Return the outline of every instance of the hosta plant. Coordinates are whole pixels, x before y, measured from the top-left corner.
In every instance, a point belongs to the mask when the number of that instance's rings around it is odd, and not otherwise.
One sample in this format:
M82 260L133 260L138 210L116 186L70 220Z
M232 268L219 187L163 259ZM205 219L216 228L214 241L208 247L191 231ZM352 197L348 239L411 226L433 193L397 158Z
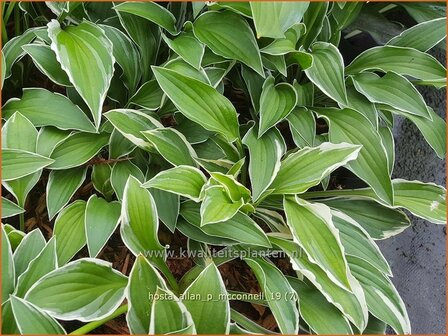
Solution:
M417 88L428 86L442 90L446 84L446 68L427 51L445 46L445 6L436 4L336 2L172 2L100 2L3 3L2 105L2 333L11 334L87 333L96 328L114 325L123 333L144 334L330 333L335 334L384 333L387 325L399 334L411 332L407 309L390 279L392 270L374 241L391 237L410 227L409 213L437 224L446 224L445 188L431 183L392 178L395 158L393 128L395 118L409 118L441 160L445 157L445 122L427 104ZM349 43L363 38L377 45L356 53Z

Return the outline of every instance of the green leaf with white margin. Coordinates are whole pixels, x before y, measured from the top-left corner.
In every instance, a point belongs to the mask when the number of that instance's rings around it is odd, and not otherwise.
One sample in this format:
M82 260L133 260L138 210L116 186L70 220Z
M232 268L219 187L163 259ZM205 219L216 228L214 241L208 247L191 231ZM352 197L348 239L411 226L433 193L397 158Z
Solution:
M113 55L123 72L122 77L125 85L131 94L133 94L137 87L141 76L139 64L140 60L140 56L137 48L130 38L120 30L112 26L106 25L100 25L108 39L112 42L113 48Z
M14 290L16 282L15 272L15 268L11 246L3 225L2 223L1 228L2 254L2 291L1 300L3 304L7 299L8 301L9 296Z
M284 334L297 334L299 329L299 312L297 306L298 299L296 293L280 270L276 266L262 258L245 258L244 260L251 268L255 274L261 289L266 298L268 298L268 304L274 316L281 333ZM278 293L281 293L281 298L277 299Z
M1 306L1 315L2 321L1 330L2 334L6 335L7 334L19 334L20 332L16 324L15 319L13 314L10 300L8 298L8 300L4 302Z
M364 73L353 76L353 80L356 90L365 96L373 103L385 104L404 112L430 119L430 115L426 103L421 95L408 79L393 72L387 72L382 78L373 73Z
M136 110L126 109L116 109L107 112L105 116L116 129L126 138L139 147L146 150L151 150L152 146L140 132L162 127L164 126L159 121L147 114Z
M292 287L297 292L299 299L299 304L300 316L316 334L329 334L333 333L338 334L354 334L350 324L341 312L331 303L324 296L316 287L311 284L292 277L286 277Z
M338 211L332 210L332 216L334 225L339 231L342 244L346 255L354 256L362 259L366 261L383 273L392 277L392 272L389 265L376 244L366 231L355 221L344 213Z
M344 255L344 251L338 231L333 222L332 215L329 208L325 205L317 203L310 203L295 196L293 197L284 197L284 209L287 219L287 223L291 230L295 242L302 247L311 261L322 267L330 278L344 289L350 290L350 284L348 277L349 269Z
M176 226L179 213L180 209L180 196L176 194L162 190L153 188L149 190L153 197L156 204L157 210L158 215L160 220L165 224L172 233L174 233Z
M153 296L156 292L158 287L162 288L166 288L165 282L158 272L148 261L142 254L139 253L129 275L129 284L126 291L126 295L128 302L128 311L126 318L131 334L149 334L149 329L151 306Z
M367 323L368 315L368 311L365 299L364 293L359 283L350 273L348 274L351 288L351 291L345 290L331 280L324 270L309 260L305 253L299 254L300 248L296 243L277 237L270 236L271 242L279 247L289 256L293 269L303 274L313 285L317 287L327 300L336 306L358 329L363 330Z
M402 47L409 47L423 52L427 51L445 39L446 35L446 18L444 17L419 23L406 30L386 43L388 45Z
M182 133L173 128L156 128L156 129L141 132L143 135L155 148L166 160L175 166L183 165L198 166L194 159L197 155L193 148Z
M313 147L315 142L316 132L316 122L313 113L305 107L295 107L291 113L287 117L294 142L297 146L304 147L308 146Z
M326 142L316 147L306 147L286 157L281 163L279 171L275 179L269 187L269 189L273 189L273 194L296 194L303 193L311 187L319 184L322 179L338 168L345 165L349 162L355 160L358 156L362 147L346 143L336 143Z
M213 185L207 187L204 192L203 202L201 204L201 226L209 224L217 223L225 221L230 219L240 210L244 203L243 198L238 201L232 201L229 196L226 190L223 186L219 185Z
M43 126L54 126L61 129L73 129L88 132L95 132L95 127L81 109L75 105L66 97L58 93L53 93L41 88L24 88L22 98L10 98L2 108L2 117L7 119L18 111L32 122L36 127ZM42 106L47 106L43 110ZM60 113L62 109L65 113Z
M378 130L378 111L374 103L370 101L361 93L357 91L355 87L352 85L346 88L347 92L348 102L347 107L355 110L364 115L372 124ZM345 106L340 105L341 109Z
M295 106L297 102L297 94L293 86L287 83L280 83L276 85L274 77L270 76L265 81L263 85L260 101L260 121L258 133L259 138L269 129L274 126L288 116Z
M371 188L367 188L337 191L332 193L332 196L348 198L365 198L372 199L383 205L394 208L405 208L410 211L414 215L427 220L436 224L446 224L446 189L442 186L437 185L433 183L426 183L419 181L411 181L400 179L394 179L392 183L395 199L393 206L385 204L374 192Z
M58 170L71 168L80 166L84 164L94 157L102 148L108 144L110 136L110 133L101 133L100 134L79 132L71 135L66 139L57 145L51 155L51 158L55 161L47 168Z
M206 333L209 334L225 334L229 332L230 316L230 306L227 297L227 291L218 269L215 264L211 263L205 268L183 293L184 298L183 302L190 313L194 322L198 334ZM212 325L209 321L213 321Z
M174 193L191 199L197 202L199 201L202 188L207 180L204 174L197 168L189 166L178 166L176 167L162 171L148 181L143 184L143 188L154 188Z
M248 189L234 178L234 177L230 175L217 172L210 172L211 181L215 182L224 187L228 195L233 202L236 202L242 199L247 203L251 197L250 190Z
M55 52L51 50L50 46L42 44L30 44L22 46L22 48L32 59L37 68L45 75L55 83L62 86L72 86L72 85L66 73L62 69L56 58Z
M60 266L64 265L71 260L74 255L85 246L86 242L85 233L85 216L86 202L82 200L77 200L66 207L59 213L55 221L53 234L56 238L56 249L58 264Z
M1 53L0 58L1 56L1 88L3 88L4 81L6 73L6 63L3 51L2 49Z
M308 8L310 2L250 2L250 5L257 34L257 38L264 37L277 38L281 38L285 37L285 33L292 25L299 23L302 19L304 14Z
M402 211L383 206L372 200L358 199L349 199L351 200L334 198L335 199L319 200L319 201L346 214L362 226L369 236L376 240L388 238L400 233L410 226L410 222L406 215Z
M24 32L20 35L13 38L6 42L2 49L3 54L2 60L4 57L5 65L4 71L2 68L5 73L4 79L9 78L11 75L12 68L15 62L22 58L25 54L24 49L23 51L22 46L32 42L34 40L36 28L30 28Z
M13 202L3 197L1 197L1 216L2 218L6 218L14 216L25 212L25 210Z
M162 34L162 38L171 50L172 50L178 55L186 62L195 68L199 70L201 65L202 58L205 50L205 46L196 39L193 34L183 32L172 40Z
M56 240L53 236L47 243L46 245L40 252L28 265L25 271L18 277L14 295L20 297L24 297L28 290L40 279L45 275L57 268Z
M358 112L347 108L342 110L327 108L329 109L314 109L319 116L323 117L329 121L329 141L335 143L346 142L363 146L359 152L357 159L348 163L347 167L373 188L378 195L378 197L388 204L393 204L393 194L392 185L389 174L387 155L379 134L372 126L370 122L365 116Z
M221 12L213 11L209 11L199 16L194 23L194 33L196 37L216 54L224 57L228 59L240 61L248 66L264 77L264 73L259 49L256 40L250 27L246 20L236 13L227 10Z
M351 64L346 67L346 75L353 75L368 70L375 70L385 72L393 71L401 75L407 75L418 79L430 81L433 80L446 80L446 68L441 64L432 56L428 54L411 48L407 48L391 46L381 46L368 49L357 57Z
M411 330L409 318L404 304L402 300L390 279L364 260L354 257L347 257L352 274L358 279L362 286L365 293L367 303L369 310L372 314L392 327L397 334L410 334Z
M165 93L177 107L181 113L191 120L199 124L208 130L219 133L226 137L228 141L233 141L239 137L239 133L237 115L235 108L230 101L209 85L195 79L183 75L172 70L165 69L160 67L152 67L156 78L160 86Z
M152 303L150 322L149 334L159 335L164 334L177 334L179 333L184 334L183 330L186 328L190 328L191 335L196 333L191 315L183 303L174 293L167 289L163 289L158 287L155 293L155 298Z
M148 81L139 87L138 91L129 99L129 104L134 104L140 107L147 109L151 111L159 109L161 107L164 94L160 88L156 80L152 79L152 80Z
M36 148L36 152L41 155L50 157L54 149L57 145L68 137L72 133L69 131L64 131L54 127L50 126L41 127L38 133L37 143Z
M86 167L79 167L65 170L54 170L50 172L46 189L46 200L48 216L50 220L68 203L75 193L83 183L86 177L87 169Z
M119 200L123 198L124 189L129 176L132 176L136 178L142 183L144 179L144 176L140 169L134 164L130 161L126 160L127 161L121 161L115 163L112 169L110 181L113 189Z
M347 105L347 95L344 80L344 65L342 56L337 48L333 44L324 42L315 42L311 47L311 54L313 61L311 67L304 70L308 78L328 96L340 104Z
M34 305L16 296L11 296L11 305L15 321L19 330L21 335L32 334L66 334L66 333L62 326L53 318L51 316Z
M444 187L436 185L432 183L425 183L418 181L408 181L400 179L394 179L393 184L395 199L394 206L396 206L405 208L415 215L437 224L446 224L446 190Z
M113 56L113 46L110 40L106 36L103 30L91 22L85 21L76 26L72 26L62 29L58 21L53 20L48 23L48 35L52 42L50 47L56 54L57 59L77 91L89 107L93 117L97 131L101 122L102 106L111 82L113 76L115 60Z
M174 35L177 33L176 24L176 19L170 11L156 3L152 2L124 2L115 6L114 9L119 12L123 12L139 16L152 22L165 29L169 32Z
M87 245L89 253L89 256L95 258L99 253L115 230L119 223L121 210L120 202L115 201L110 203L101 198L97 197L96 195L92 195L87 202L85 212L85 232Z
M40 229L34 229L25 236L17 247L14 252L14 256L15 274L17 278L26 270L29 264L42 250L45 247L46 243L45 239L42 234Z
M262 137L258 137L256 129L254 125L246 134L243 139L243 142L247 147L249 151L249 174L251 182L253 200L256 202L269 186L276 176L280 168L280 162L281 158L286 151L286 145L283 138L278 130L275 128L268 130Z
M290 52L296 52L296 45L301 36L305 33L306 29L305 25L303 23L295 24L285 32L285 37L276 39L272 42L260 50L263 53L273 55L282 55L286 54Z
M7 121L2 128L2 146L6 148L13 149L23 150L31 152L36 152L36 146L38 135L37 131L33 124L28 119L18 112L15 112ZM26 199L30 191L37 183L40 178L42 171L40 170L35 173L25 176L19 179L3 183L4 187L15 197L19 206L24 208Z
M46 275L33 285L26 295L25 299L38 307L52 316L59 319L66 320L71 320L75 319L85 322L102 319L107 316L119 306L125 297L125 289L128 283L127 277L112 268L111 264L102 260L89 258L82 258L61 267L51 272ZM101 297L101 302L98 301L98 297Z
M445 120L435 113L433 109L428 106L428 110L430 115L430 119L414 115L401 111L394 109L386 109L392 112L401 115L407 118L416 125L428 143L434 150L440 159L444 159L446 155L446 124Z
M2 148L2 180L7 181L14 180L34 173L52 164L54 160L37 154L26 151L21 150Z
M271 247L268 239L266 235L256 222L247 215L241 212L237 212L232 218L223 222L206 225L201 226L200 205L193 202L189 201L182 203L181 209L181 215L186 221L202 230L206 234L211 236L225 238L238 241L244 244L254 245L266 247Z
M135 256L141 253L146 253L149 251L158 252L162 255L156 257L161 260L164 248L160 243L157 235L159 223L157 213L156 205L152 196L148 191L142 187L140 181L133 176L129 176L124 191L121 212L121 221L120 232L124 243Z
M106 163L101 163L92 165L91 179L94 189L100 193L104 196L106 200L110 200L114 193L112 186L110 181L111 171L112 170L110 165Z
M389 172L391 176L393 171L395 160L395 143L393 134L392 129L386 126L379 126L378 129L378 133L380 134L382 142L387 154L389 171Z

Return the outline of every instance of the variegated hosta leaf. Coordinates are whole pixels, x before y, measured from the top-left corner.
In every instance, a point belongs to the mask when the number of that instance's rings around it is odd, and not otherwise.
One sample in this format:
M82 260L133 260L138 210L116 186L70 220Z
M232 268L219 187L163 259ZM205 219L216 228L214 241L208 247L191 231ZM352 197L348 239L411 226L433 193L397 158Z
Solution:
M16 282L15 271L15 267L13 257L12 249L3 224L1 226L2 256L2 294L1 298L2 304L9 298L9 295L13 293Z
M346 69L346 74L351 75L359 73L368 70L379 70L385 72L395 72L402 75L408 75L415 78L428 81L437 80L441 80L445 81L446 75L446 68L438 62L434 57L430 55L411 48L407 48L391 46L382 46L368 49L354 60Z
M423 98L411 82L404 77L392 72L388 72L382 77L372 73L365 73L359 74L353 77L354 84L356 89L374 103L390 105L394 108L407 113L430 119L430 116L428 108Z
M358 199L350 199L349 201L342 199L330 199L326 200L319 200L332 208L334 208L346 214L360 224L373 239L385 239L400 233L411 225L407 216L401 211L383 206L372 200Z
M134 176L129 176L124 190L124 194L122 202L121 215L121 224L120 231L123 241L133 254L137 255L141 253L155 253L159 251L160 255L154 255L154 259L163 260L163 254L164 248L159 242L157 235L159 225L156 206L153 198L149 192L141 186L141 184Z
M339 233L333 222L332 215L329 208L322 204L308 202L295 197L285 197L284 202L284 209L287 219L287 223L291 230L295 242L301 246L311 261L323 268L327 274L332 280L343 288L350 290L350 283L348 279L348 268L343 249Z
M215 264L211 263L205 268L183 293L184 298L183 303L189 311L194 322L197 333L200 334L206 333L211 334L225 334L229 332L230 316L230 306L227 297L227 291L218 269Z
M266 79L263 85L260 101L260 121L258 133L258 139L268 130L288 116L297 103L297 95L292 85L285 83L280 83L275 85L275 78L271 76Z
M97 134L93 133L85 133L82 132L71 135L57 145L51 155L51 158L55 161L47 168L58 170L77 167L83 165L96 155L102 148L108 144L110 136L108 133L101 133Z
M194 159L197 155L193 148L182 133L172 128L155 128L157 129L142 132L143 135L151 144L167 161L176 166L183 165L198 166Z
M268 304L275 318L281 333L286 334L297 334L299 326L299 312L297 308L297 295L281 271L274 265L261 258L244 258L245 262L251 267L260 285L261 289L268 301ZM277 297L280 293L281 297Z
M124 2L115 6L114 9L119 12L123 12L139 16L152 22L167 30L172 34L176 34L177 31L175 26L176 22L176 19L172 13L163 7L158 4L154 2Z
M150 323L149 334L182 334L187 333L185 329L188 328L188 334L192 334L196 332L191 315L182 302L174 293L167 289L163 289L158 287L155 293L155 298L152 303Z
M201 204L201 226L209 224L217 223L225 221L232 218L242 207L244 204L244 200L242 199L234 201L230 198L226 189L226 188L221 185L214 185L206 187L204 193L203 200Z
M214 11L208 11L197 18L194 23L194 33L196 37L216 54L224 57L228 59L236 60L240 61L248 66L264 77L264 73L259 49L252 31L248 23L239 15L230 11L224 11L220 12Z
M31 174L35 173L43 168L48 166L55 162L54 160L47 157L42 156L38 154L26 151L14 149L10 149L2 148L2 180L5 181L15 180Z
M203 44L198 41L192 33L182 33L176 37L172 40L162 34L163 39L170 49L171 49L190 65L197 69L199 69L201 65L202 58L204 53L205 47Z
M304 14L308 8L310 2L250 2L250 6L255 27L257 34L257 38L263 37L282 38L285 36L285 32L292 26L302 20Z
M86 243L85 230L85 216L86 202L82 200L77 200L66 207L59 213L55 221L54 230L54 235L56 238L56 249L58 264L60 267L70 261L75 254L84 247Z
M22 48L32 59L37 68L44 74L50 78L54 82L59 85L64 86L70 86L72 85L66 73L62 70L61 66L57 60L56 55L51 49L50 46L37 44L29 44L22 47Z
M35 229L30 232L22 239L20 243L17 247L14 252L14 259L15 273L17 279L27 268L29 264L42 250L45 247L46 243L45 239L39 229Z
M50 220L67 204L84 181L86 177L87 168L83 167L74 168L65 170L54 170L50 172L46 190L47 202L47 208L48 216Z
M269 187L269 189L273 189L273 194L297 194L302 193L311 187L318 184L322 179L336 169L356 159L360 151L360 146L344 143L337 144L328 142L316 147L307 147L289 155L282 162L277 176Z
M20 334L66 334L64 328L53 318L48 314L29 302L13 295L10 300L15 321L20 332Z
M281 248L289 257L293 267L297 271L301 273L324 295L326 299L337 307L349 321L353 323L358 329L363 330L367 326L368 311L363 290L358 281L348 272L348 278L350 282L351 290L344 289L335 283L328 276L324 269L311 262L305 253L299 254L300 247L295 243L282 238L270 236L271 242Z
M287 119L289 123L294 142L297 146L302 148L307 146L314 147L314 145L316 134L316 122L314 116L312 112L306 108L302 107L297 107L288 115Z
M412 48L420 51L425 52L433 47L443 40L446 36L446 18L438 18L428 21L422 22L406 30L386 43L387 45Z
M235 140L239 135L238 124L236 110L229 100L220 94L212 87L198 80L183 75L177 72L159 67L153 67L154 74L161 88L176 106L183 115L207 129L221 134L231 141Z
M218 172L210 172L212 185L214 184L218 184L224 187L228 196L229 196L232 201L236 202L242 199L244 202L248 202L251 197L250 192L246 187L236 180L233 176L225 174Z
M359 152L357 159L348 163L347 167L374 189L380 199L389 204L393 204L393 192L389 172L387 155L379 134L376 130L372 128L370 121L360 113L354 110L348 109L336 110L338 109L315 109L319 115L326 118L329 122L329 141L335 143L345 142L363 146Z
M120 206L119 202L108 202L103 199L96 196L97 195L92 195L87 202L85 212L85 227L86 241L90 257L96 257L100 252L103 247L118 225L120 217Z
M113 75L115 60L112 53L113 45L106 36L103 30L96 25L85 20L77 26L70 26L61 30L60 24L56 20L52 20L48 25L48 34L52 42L51 47L63 69L67 74L70 80L80 95L89 107L98 130L100 123L103 103Z
M115 109L117 110L112 110L106 113L105 116L115 128L117 130L127 139L139 147L146 150L152 150L152 146L142 134L141 132L157 128L164 127L159 121L147 114L136 110L126 109Z
M6 218L14 216L19 214L25 212L25 210L16 204L7 199L3 197L1 197L1 202L2 200L1 207L2 211L1 216L2 218Z
M119 162L116 162L113 167L111 173L110 179L111 185L118 199L122 200L126 183L129 177L132 176L141 182L144 180L144 175L138 167L130 161L123 161Z
M97 259L83 258L70 263L49 273L35 283L27 293L25 299L53 317L64 320L68 320L77 319L84 322L101 319L109 314L117 308L124 298L124 292L128 282L127 277L112 268L110 263ZM96 299L102 297L101 303Z
M342 57L338 49L332 44L324 42L316 42L311 46L312 66L306 69L305 72L308 78L323 92L338 103L345 105L347 104L347 96L344 81L344 65Z
M215 237L225 238L238 241L245 244L262 246L266 247L270 247L270 244L266 235L256 222L247 215L241 212L236 213L231 219L219 223L215 223L201 226L200 206L198 204L191 202L183 202L181 209L181 216L191 224L199 228L206 234Z
M156 293L158 287L161 288L166 288L165 282L158 272L148 261L142 254L138 255L130 273L126 296L128 301L128 311L126 318L131 334L148 334L150 321L151 304L153 300L152 296Z
M178 166L159 173L150 180L141 185L145 188L154 188L174 193L191 199L197 202L199 201L202 188L207 181L205 175L197 168L189 166Z
M287 279L294 290L296 291L299 298L299 304L300 316L316 334L327 334L335 332L339 334L352 334L353 332L349 322L339 310L332 303L328 301L322 293L312 284L301 281L296 278L287 277Z
M397 334L410 334L411 330L409 318L404 303L389 278L380 272L367 262L359 258L353 257L347 257L351 271L361 284L365 293L367 304L371 313L378 318L393 327Z
M57 93L53 93L41 88L24 88L22 98L13 98L7 101L2 108L2 117L8 119L14 113L18 111L32 122L36 127L41 126L54 126L62 130L72 129L87 132L95 132L95 127L81 109L75 105L66 97ZM43 110L42 106L47 106ZM62 115L61 110L65 110Z

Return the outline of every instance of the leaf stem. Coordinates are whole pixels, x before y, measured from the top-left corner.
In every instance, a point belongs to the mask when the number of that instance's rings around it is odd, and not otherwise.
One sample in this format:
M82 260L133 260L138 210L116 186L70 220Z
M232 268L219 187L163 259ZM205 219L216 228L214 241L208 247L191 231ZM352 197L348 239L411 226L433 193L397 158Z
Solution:
M247 179L247 161L246 159L241 170L241 183L244 185L246 185ZM245 154L241 139L239 138L238 138L235 143L239 154L240 159L243 159L245 156Z
M127 312L128 308L128 304L124 304L115 310L113 313L106 317L102 319L97 321L93 321L77 329L70 333L72 335L83 335L101 326L107 322Z
M19 216L20 231L25 232L25 220L24 213L20 213Z

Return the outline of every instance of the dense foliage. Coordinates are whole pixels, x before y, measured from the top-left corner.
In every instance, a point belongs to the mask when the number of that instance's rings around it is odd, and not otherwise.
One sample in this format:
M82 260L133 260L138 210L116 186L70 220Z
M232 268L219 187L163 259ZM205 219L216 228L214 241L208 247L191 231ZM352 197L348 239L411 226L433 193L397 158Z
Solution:
M393 127L395 118L409 118L441 159L446 155L446 124L425 101L417 88L424 85L443 90L446 85L446 68L427 51L434 48L445 48L445 8L444 4L328 2L111 3L87 2L8 3L3 5L2 105L2 332L8 334L66 333L85 333L125 313L130 334L197 333L201 334L248 333L384 333L388 324L399 334L411 332L407 309L390 279L393 272L374 241L396 235L411 225L406 211L437 224L446 224L445 188L431 183L392 178L395 158ZM275 322L256 324L244 308L250 305ZM240 270L238 282L229 282L229 265ZM178 248L188 251L186 258L169 258Z

